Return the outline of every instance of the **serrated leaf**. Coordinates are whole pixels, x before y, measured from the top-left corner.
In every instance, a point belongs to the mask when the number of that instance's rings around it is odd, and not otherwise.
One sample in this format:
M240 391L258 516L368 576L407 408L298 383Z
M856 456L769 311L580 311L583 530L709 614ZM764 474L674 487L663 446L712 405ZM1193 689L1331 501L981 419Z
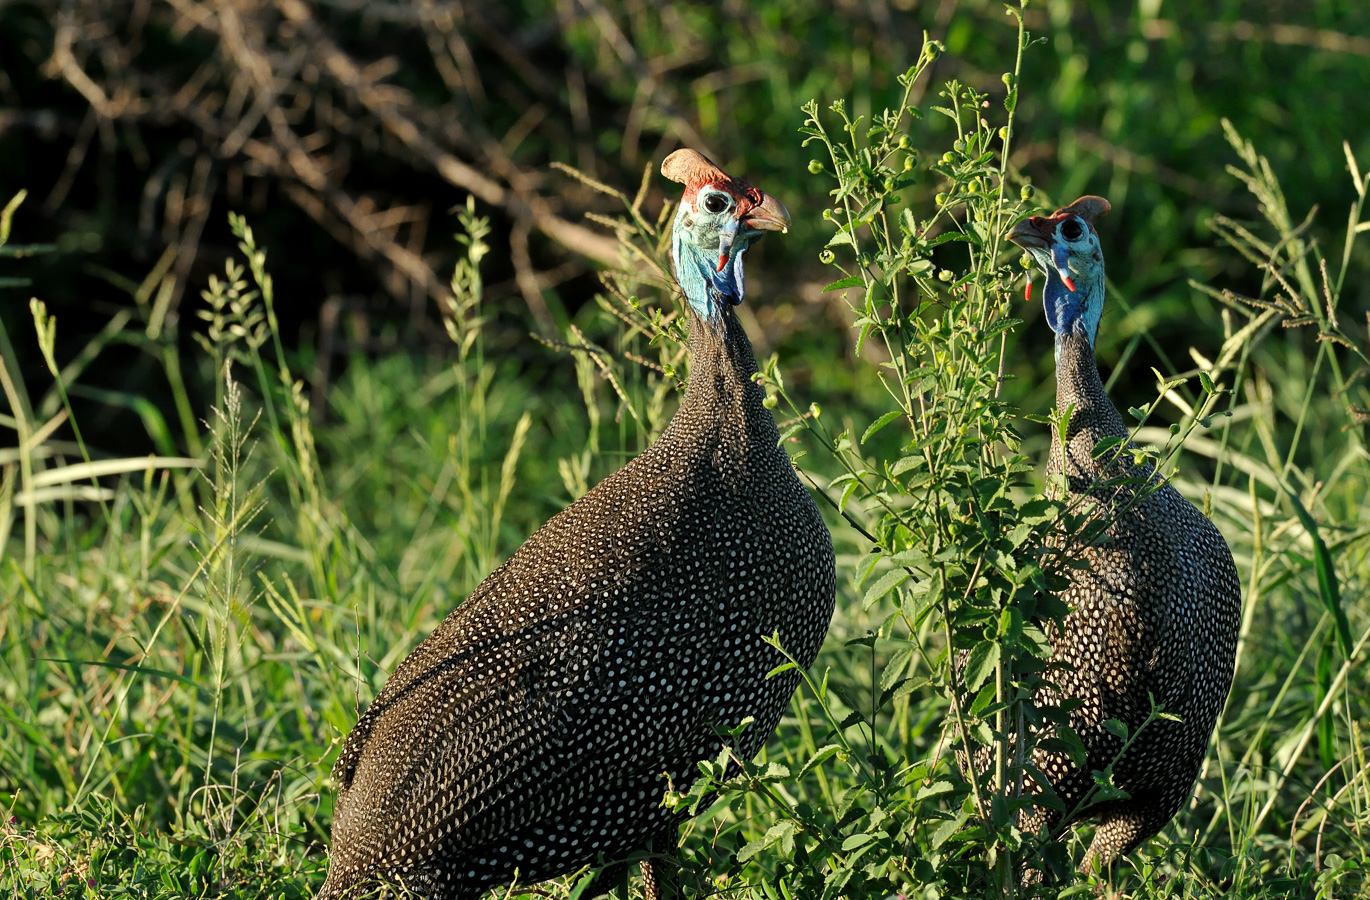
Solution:
M873 839L872 835L864 833L849 836L843 841L842 850L846 851L855 849L870 843Z
M1000 660L1000 644L990 641L981 641L970 652L967 658L964 673L966 688L971 691L978 690L994 671Z
M860 275L853 275L834 282L826 286L822 292L826 292L854 287L863 286L864 282Z
M845 512L845 508L850 498L860 486L860 483L853 478L845 487L838 504L838 509L839 513Z
M901 416L902 412L898 410L892 410L882 415L878 418L866 429L861 438L861 443L864 445L871 437L893 421Z
M809 772L827 760L842 752L842 747L837 744L828 744L818 749L815 753L804 765L800 771L798 777L801 778Z
M863 597L863 608L868 609L876 602L884 597L909 578L909 573L901 568L888 570L871 587L867 589Z
M882 196L871 200L860 209L854 218L854 221L859 224L863 224L871 220L880 210L883 205L884 199Z

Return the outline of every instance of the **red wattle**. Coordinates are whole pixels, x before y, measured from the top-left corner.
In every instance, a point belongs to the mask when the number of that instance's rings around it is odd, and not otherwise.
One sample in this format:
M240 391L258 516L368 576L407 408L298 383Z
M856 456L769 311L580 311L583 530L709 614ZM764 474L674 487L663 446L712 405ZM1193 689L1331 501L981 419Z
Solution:
M1065 285L1071 292L1075 292L1076 288L1072 278L1063 275L1062 280Z
M722 271L726 265L730 257L729 254L721 254L720 257L717 271Z
M1028 279L1025 286L1025 301L1031 302L1032 284L1031 279Z

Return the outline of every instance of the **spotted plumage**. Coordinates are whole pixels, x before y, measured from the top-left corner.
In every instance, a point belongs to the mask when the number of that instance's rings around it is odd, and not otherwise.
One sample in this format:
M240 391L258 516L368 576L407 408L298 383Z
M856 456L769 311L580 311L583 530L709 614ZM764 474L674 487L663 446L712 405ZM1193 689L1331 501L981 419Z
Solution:
M1065 441L1054 431L1047 474L1064 474L1069 498L1096 521L1108 521L1105 540L1069 549L1086 567L1074 570L1063 600L1073 609L1052 635L1054 690L1037 699L1055 705L1068 698L1081 701L1069 720L1088 752L1084 767L1074 765L1067 754L1039 752L1034 760L1070 812L1094 786L1091 770L1104 770L1122 750L1123 740L1103 727L1107 719L1119 719L1134 733L1151 713L1151 698L1181 721L1160 720L1149 723L1114 769L1114 783L1131 796L1087 807L1070 818L1038 810L1023 823L1027 828L1062 827L1075 820L1098 819L1098 826L1081 868L1086 870L1128 853L1159 831L1188 799L1231 683L1240 616L1240 584L1229 548L1215 526L1147 464L1138 465L1122 447L1096 458L1095 447L1106 438L1128 438L1129 432L1104 390L1093 351L1104 297L1103 257L1093 223L1110 208L1102 198L1086 197L1048 217L1034 217L1016 226L1009 237L1027 250L1046 275L1043 297L1049 323L1056 333L1057 409L1071 411Z
M784 230L789 218L778 201L723 173L693 151L677 151L662 169L688 186L674 225L676 271L692 310L691 370L681 405L659 440L541 528L400 664L348 738L332 772L338 788L329 875L320 899L370 897L386 881L433 900L466 900L517 877L524 884L620 859L647 847L674 852L679 817L660 806L664 790L687 786L722 746L716 732L754 716L736 751L750 758L772 732L798 680L794 671L766 678L784 657L761 640L777 631L784 646L806 665L813 660L829 625L836 588L830 534L791 466L755 378L756 361L732 307L741 300L741 255L766 230Z

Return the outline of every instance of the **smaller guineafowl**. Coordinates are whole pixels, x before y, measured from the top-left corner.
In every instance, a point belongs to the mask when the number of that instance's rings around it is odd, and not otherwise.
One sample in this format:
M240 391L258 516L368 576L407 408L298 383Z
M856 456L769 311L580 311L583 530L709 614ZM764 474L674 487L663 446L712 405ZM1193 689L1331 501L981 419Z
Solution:
M1156 486L1157 474L1150 464L1136 465L1124 446L1095 458L1096 444L1107 438L1129 439L1129 432L1104 390L1093 351L1105 299L1104 261L1094 223L1110 209L1103 197L1085 196L1048 217L1032 217L1016 225L1007 237L1025 249L1045 275L1043 298L1047 320L1055 335L1058 410L1071 410L1065 440L1054 430L1047 474L1065 474L1070 500L1107 523L1107 541L1070 549L1088 568L1072 570L1070 586L1061 599L1072 608L1052 637L1053 679L1058 690L1037 698L1040 704L1080 701L1069 722L1088 752L1084 766L1075 766L1067 754L1039 752L1033 760L1069 811L1075 809L1095 785L1091 773L1112 764L1124 741L1104 727L1108 719L1119 719L1134 735L1150 714L1152 700L1180 721L1161 719L1148 724L1114 768L1114 783L1130 796L1089 806L1070 819L1038 809L1022 823L1027 830L1063 828L1073 820L1096 818L1099 823L1081 869L1104 866L1156 834L1188 799L1231 684L1240 618L1240 583L1231 552L1216 527L1168 483Z
M643 849L673 857L681 816L660 803L667 788L686 789L723 747L718 729L734 730L751 717L733 749L742 759L753 756L773 731L800 677L794 669L769 677L786 657L764 640L772 635L803 665L811 664L827 631L834 605L835 575L831 536L784 450L757 374L752 348L733 309L743 299L743 255L767 231L786 231L789 216L781 202L723 171L697 152L681 149L664 161L662 174L686 187L673 224L673 258L691 316L689 380L680 406L658 440L539 529L399 665L346 740L332 773L338 789L329 872L319 900L397 895L388 884L429 900L472 900L497 884L538 882L588 866L612 865ZM649 897L661 891L655 868L644 862Z

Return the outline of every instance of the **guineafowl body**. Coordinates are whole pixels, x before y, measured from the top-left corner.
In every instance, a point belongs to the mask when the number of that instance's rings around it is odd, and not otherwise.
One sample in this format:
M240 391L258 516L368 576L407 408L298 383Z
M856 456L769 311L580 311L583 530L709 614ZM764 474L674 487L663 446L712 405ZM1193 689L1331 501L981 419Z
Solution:
M1106 525L1106 540L1069 549L1086 567L1074 570L1063 599L1072 609L1052 636L1054 691L1038 702L1081 701L1069 720L1088 752L1085 766L1075 766L1066 754L1039 752L1034 761L1070 812L1087 796L1094 784L1091 772L1111 765L1125 743L1103 726L1108 719L1121 720L1134 735L1151 713L1151 700L1180 721L1161 719L1149 723L1114 768L1114 783L1130 796L1078 809L1072 819L1098 819L1098 827L1081 868L1087 870L1129 853L1158 832L1188 799L1231 684L1240 618L1240 583L1230 550L1216 527L1168 483L1156 486L1158 476L1150 463L1138 465L1127 448L1128 429L1106 393L1095 361L1094 340L1104 300L1103 258L1093 223L1109 209L1102 197L1084 197L1050 217L1034 217L1016 226L1009 237L1027 250L1045 272L1044 300L1049 324L1056 333L1057 409L1070 411L1065 441L1054 430L1047 474L1064 474L1070 501ZM1039 812L1025 824L1032 829L1070 824L1064 815ZM1107 437L1125 442L1096 458L1095 447Z
M742 297L742 254L766 230L785 230L789 217L778 202L690 151L677 151L662 172L687 185L673 234L677 274L692 310L690 375L681 405L657 442L549 521L473 592L396 670L352 731L332 772L339 788L329 874L320 898L363 898L386 881L433 900L465 900L516 877L525 884L621 859L650 845L674 851L679 816L660 805L667 787L685 788L698 776L697 761L718 755L718 732L753 716L735 751L749 759L771 734L798 680L794 670L766 679L785 657L761 640L778 631L782 645L805 665L814 659L832 616L835 582L832 540L812 500L795 475L764 400L751 347L732 308Z

